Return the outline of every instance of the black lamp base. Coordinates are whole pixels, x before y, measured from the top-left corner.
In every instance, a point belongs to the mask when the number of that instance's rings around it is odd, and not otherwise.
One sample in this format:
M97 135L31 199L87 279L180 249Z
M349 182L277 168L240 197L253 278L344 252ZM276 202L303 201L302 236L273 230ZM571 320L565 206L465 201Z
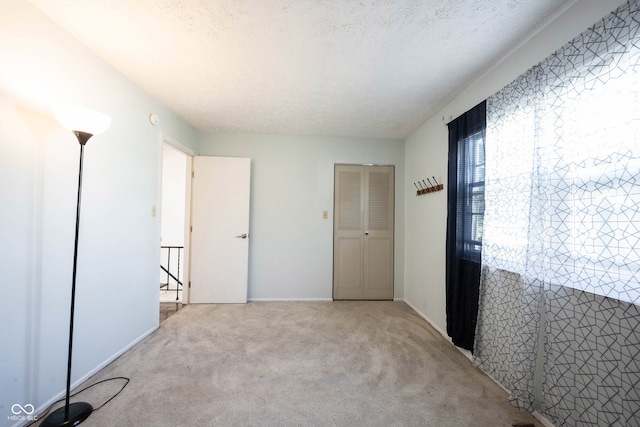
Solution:
M76 402L69 405L69 419L65 421L65 408L64 406L57 409L46 417L40 425L42 427L58 427L62 426L66 427L71 426L77 426L90 416L93 411L93 407L89 403L81 402Z

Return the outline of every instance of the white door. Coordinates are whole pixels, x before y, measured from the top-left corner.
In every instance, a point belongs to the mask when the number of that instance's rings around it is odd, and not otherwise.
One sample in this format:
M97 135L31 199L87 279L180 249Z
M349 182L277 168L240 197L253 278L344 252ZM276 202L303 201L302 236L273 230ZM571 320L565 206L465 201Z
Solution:
M190 303L246 303L247 298L249 228L250 178L250 158L233 158L196 156L193 161L191 228L191 248Z

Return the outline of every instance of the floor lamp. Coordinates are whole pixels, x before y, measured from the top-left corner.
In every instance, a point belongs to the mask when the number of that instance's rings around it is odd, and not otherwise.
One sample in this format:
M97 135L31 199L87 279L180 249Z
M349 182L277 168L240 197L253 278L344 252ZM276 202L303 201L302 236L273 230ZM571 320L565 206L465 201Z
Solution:
M91 137L105 131L111 123L111 118L104 114L84 108L66 106L57 108L55 112L58 121L66 128L74 133L80 145L79 168L76 213L75 238L71 294L68 352L65 403L64 407L59 408L47 416L40 425L44 427L61 426L77 426L92 414L93 408L89 403L83 402L69 403L70 395L72 357L75 299L78 246L82 183L84 146Z

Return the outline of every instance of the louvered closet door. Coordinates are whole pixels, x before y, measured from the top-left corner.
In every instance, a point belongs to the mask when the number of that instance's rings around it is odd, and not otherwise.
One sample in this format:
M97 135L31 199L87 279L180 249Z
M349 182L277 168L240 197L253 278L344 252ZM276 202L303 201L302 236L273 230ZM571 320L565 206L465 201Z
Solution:
M364 199L365 203L364 240L364 299L393 299L393 254L394 234L393 230L394 204L394 167L365 167L365 188Z
M393 299L393 256L394 166L366 166L336 165L335 172L334 229L334 299Z

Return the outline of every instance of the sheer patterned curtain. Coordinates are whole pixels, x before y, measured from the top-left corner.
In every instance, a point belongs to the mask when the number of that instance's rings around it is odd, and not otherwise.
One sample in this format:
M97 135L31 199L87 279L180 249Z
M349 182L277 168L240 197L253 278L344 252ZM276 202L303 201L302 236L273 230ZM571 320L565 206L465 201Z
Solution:
M479 316L477 321L475 363L511 390L511 402L520 407L541 412L559 426L640 426L640 192L640 0L628 2L528 72L487 100L485 210Z
M539 306L541 299L541 283L535 272L540 270L540 261L539 251L540 242L535 238L540 232L542 215L533 211L541 209L539 190L532 182L532 171L537 168L536 139L538 125L536 119L538 67L519 78L500 92L487 100L487 122L484 231L482 257L482 273L476 334L475 363L512 391L511 402L522 409L532 411L534 400L534 375L540 325Z

